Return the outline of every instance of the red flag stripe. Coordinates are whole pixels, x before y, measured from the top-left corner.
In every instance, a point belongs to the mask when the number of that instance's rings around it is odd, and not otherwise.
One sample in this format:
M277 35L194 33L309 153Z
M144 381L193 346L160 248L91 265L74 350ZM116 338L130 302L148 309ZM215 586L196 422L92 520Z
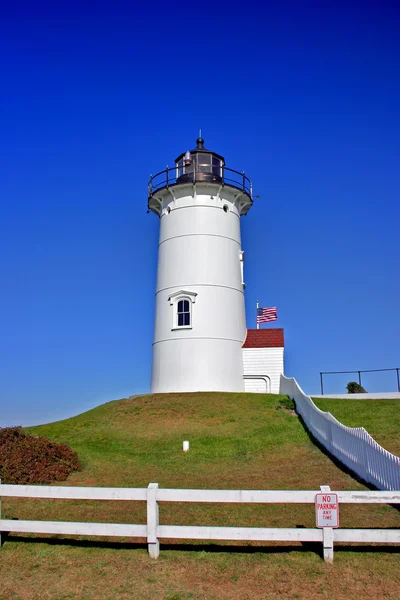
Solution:
M273 307L269 308L257 308L257 324L274 321L277 320L277 307Z

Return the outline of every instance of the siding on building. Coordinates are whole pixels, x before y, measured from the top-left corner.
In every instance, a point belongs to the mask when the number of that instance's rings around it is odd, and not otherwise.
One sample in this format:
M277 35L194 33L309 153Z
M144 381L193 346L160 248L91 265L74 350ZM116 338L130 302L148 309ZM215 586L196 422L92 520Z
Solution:
M245 392L264 393L279 393L280 375L284 373L284 347L279 348L243 348L243 358L244 376L251 375L268 376L270 383L270 389L267 391L265 381L261 379L250 379L244 378Z
M281 328L267 328L263 329L248 329L245 342L242 348L243 358L243 364L244 386L246 392L257 393L279 393L280 383L280 377L284 372L284 330Z

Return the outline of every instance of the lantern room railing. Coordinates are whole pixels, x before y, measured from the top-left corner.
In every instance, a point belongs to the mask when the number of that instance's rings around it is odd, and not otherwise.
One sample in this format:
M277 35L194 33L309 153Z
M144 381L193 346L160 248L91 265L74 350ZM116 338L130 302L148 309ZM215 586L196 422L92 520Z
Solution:
M205 170L204 165L200 168L193 164L190 171L185 171L179 166L168 168L154 175L151 175L148 187L148 194L149 198L157 191L180 183L179 179L183 174L186 179L182 183L204 181L204 175L215 175L215 182L230 186L242 191L252 199L252 181L242 172L237 171L224 166L218 167L219 174L217 176L214 169L210 165L209 169Z

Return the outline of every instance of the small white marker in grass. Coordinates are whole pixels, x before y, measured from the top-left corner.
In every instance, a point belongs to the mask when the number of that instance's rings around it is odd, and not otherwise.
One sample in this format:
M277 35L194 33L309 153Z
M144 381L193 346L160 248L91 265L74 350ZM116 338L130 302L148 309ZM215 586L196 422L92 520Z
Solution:
M189 450L189 441L183 441L183 450L184 452L188 452Z

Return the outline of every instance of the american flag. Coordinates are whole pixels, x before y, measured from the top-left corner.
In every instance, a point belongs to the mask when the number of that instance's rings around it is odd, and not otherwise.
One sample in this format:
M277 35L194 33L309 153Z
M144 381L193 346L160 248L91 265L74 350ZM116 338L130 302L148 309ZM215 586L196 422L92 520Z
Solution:
M259 324L277 320L277 307L273 307L269 308L257 308L257 324Z

